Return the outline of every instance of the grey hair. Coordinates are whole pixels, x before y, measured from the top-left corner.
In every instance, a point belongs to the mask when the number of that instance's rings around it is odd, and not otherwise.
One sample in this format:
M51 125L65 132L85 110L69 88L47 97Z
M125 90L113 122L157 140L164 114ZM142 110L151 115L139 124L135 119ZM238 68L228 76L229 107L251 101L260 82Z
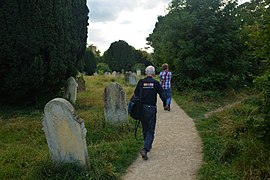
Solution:
M155 68L153 66L149 66L145 69L145 73L148 75L154 75L155 73Z

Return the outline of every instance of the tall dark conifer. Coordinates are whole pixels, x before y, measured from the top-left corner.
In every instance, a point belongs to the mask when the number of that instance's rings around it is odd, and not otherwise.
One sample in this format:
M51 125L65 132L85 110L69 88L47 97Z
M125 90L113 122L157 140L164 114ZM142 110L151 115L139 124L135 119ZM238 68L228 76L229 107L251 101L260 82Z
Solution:
M86 5L86 0L69 0L61 1L57 0L35 1L26 0L22 1L10 0L4 0L0 2L0 85L0 98L1 102L9 103L13 103L21 101L32 101L45 94L56 92L64 85L66 79L70 76L76 75L77 71L77 65L84 53L86 45L88 18L88 9Z

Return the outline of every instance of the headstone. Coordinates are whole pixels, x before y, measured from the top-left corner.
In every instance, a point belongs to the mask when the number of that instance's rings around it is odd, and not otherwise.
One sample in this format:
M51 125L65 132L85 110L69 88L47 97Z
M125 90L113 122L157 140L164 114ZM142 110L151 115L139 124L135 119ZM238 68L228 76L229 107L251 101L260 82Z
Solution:
M85 91L86 89L84 77L82 75L77 77L78 87L78 91Z
M116 83L112 83L105 88L104 95L104 111L106 123L107 122L111 124L127 123L128 121L128 115L126 101L126 95L123 89L120 85Z
M64 98L70 101L70 102L74 104L76 103L76 99L77 93L78 84L74 78L73 77L69 77L71 78L68 78L67 83L67 85Z
M137 83L136 79L136 75L132 74L129 76L129 84L132 85L136 85Z
M97 76L98 76L98 73L96 72L92 75Z
M137 76L141 76L141 70L139 69L137 69L137 74L136 72Z
M125 82L128 83L129 83L129 76L132 74L130 72L126 72L125 75Z
M113 77L116 77L117 72L115 71L112 72Z
M89 165L87 148L86 139L85 140L87 130L86 130L83 119L79 118L76 114L75 110L71 103L66 100L62 98L55 98L46 104L44 110L44 115L42 123L48 145L50 151L50 155L53 162L75 163L79 163L81 165L88 167Z

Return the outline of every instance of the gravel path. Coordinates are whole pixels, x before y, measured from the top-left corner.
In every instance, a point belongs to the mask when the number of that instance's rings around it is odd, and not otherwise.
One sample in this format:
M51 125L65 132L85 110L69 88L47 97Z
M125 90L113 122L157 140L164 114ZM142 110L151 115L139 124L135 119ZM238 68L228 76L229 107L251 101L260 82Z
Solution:
M156 132L152 150L148 154L148 160L146 161L139 156L135 162L131 165L122 179L127 180L140 180L144 179L151 180L191 180L196 179L196 174L202 162L202 155L201 140L198 134L193 121L190 117L186 115L184 111L178 106L174 100L173 100L171 105L172 109L170 112L163 110L160 100L158 103L158 108Z

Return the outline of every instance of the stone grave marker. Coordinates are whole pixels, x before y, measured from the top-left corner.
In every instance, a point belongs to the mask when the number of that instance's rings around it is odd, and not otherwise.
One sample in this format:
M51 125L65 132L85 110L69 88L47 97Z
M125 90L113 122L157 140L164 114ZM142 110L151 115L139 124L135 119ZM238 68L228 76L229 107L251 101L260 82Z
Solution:
M86 138L85 140L87 130L86 130L83 119L79 118L76 114L75 110L71 103L66 100L62 98L55 98L46 104L44 110L44 115L42 123L49 149L52 161L57 163L61 162L66 163L77 163L86 167L89 167L88 153L87 151Z
M78 87L78 91L86 91L86 87L84 77L83 76L79 76L78 78L77 76Z
M107 122L111 124L119 124L128 123L128 115L126 101L126 95L123 89L120 85L116 83L112 83L105 88L104 95L104 111L106 123Z
M137 83L136 79L137 79L136 75L132 74L129 76L129 84L132 85L136 85Z
M74 78L72 77L70 77L69 79L68 77L66 89L65 92L65 94L64 98L68 100L72 103L74 104L76 103L76 99L77 93L78 84Z
M131 72L126 72L125 75L125 82L128 83L129 83L129 77L131 74Z
M137 69L136 74L137 76L141 76L141 70L139 69Z

